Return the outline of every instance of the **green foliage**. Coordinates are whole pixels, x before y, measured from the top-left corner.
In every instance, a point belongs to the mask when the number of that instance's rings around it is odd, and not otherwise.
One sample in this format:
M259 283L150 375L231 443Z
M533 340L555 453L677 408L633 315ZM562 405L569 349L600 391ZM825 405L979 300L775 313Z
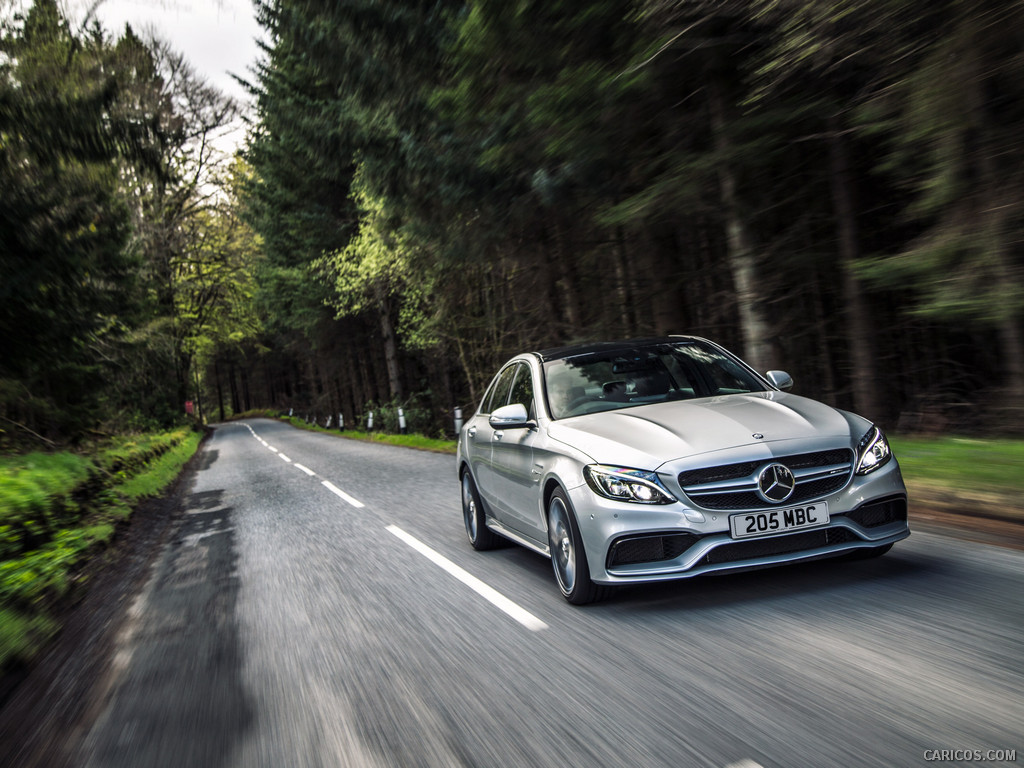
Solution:
M254 249L252 235L211 187L224 183L211 137L238 114L234 104L202 83L179 56L158 40L142 40L128 27L115 41L95 25L87 31L73 31L54 0L35 0L23 14L0 20L0 216L0 243L5 257L0 261L0 405L14 430L1 436L22 445L31 441L77 440L101 424L113 431L140 426L168 426L178 421L189 388L191 363L211 323L225 318L224 303L244 304L246 281L239 261Z
M81 429L96 407L102 380L99 363L90 349L129 298L135 262L124 248L128 234L128 213L117 192L118 172L114 159L133 151L130 126L110 119L118 91L116 82L103 72L109 52L97 41L76 39L52 0L39 0L27 11L20 28L7 24L0 28L0 189L0 241L5 256L0 262L0 334L5 348L0 358L0 381L24 383L34 394L45 393L36 404L18 403L28 419L39 424L45 416L62 428Z
M0 560L11 556L53 535L58 528L77 517L78 505L73 499L73 492L91 478L95 472L93 465L84 457L69 453L55 454L34 453L23 456L0 459Z
M107 473L121 473L124 477L149 461L177 445L194 433L188 428L181 428L167 432L114 436L98 452L95 460Z
M917 399L952 392L959 398L1024 397L1021 158L1024 5L993 0L852 0L840 4L798 0L596 0L322 3L311 0L261 0L256 7L268 41L250 88L257 105L245 154L229 167L208 152L210 134L236 114L236 107L201 84L182 59L158 41L72 30L54 0L38 0L21 16L0 21L0 340L0 441L82 440L89 429L160 428L182 422L183 400L203 401L204 415L292 405L362 420L374 403L420 400L435 434L452 406L475 400L495 366L513 352L589 338L695 331L737 348L751 326L810 393L852 408L865 378L894 384L873 418L892 422ZM863 352L879 350L876 375L864 377Z
M192 431L186 434L176 433L179 437L153 460L147 464L145 472L136 474L115 486L116 493L130 503L145 498L150 498L160 495L178 475L182 466L195 452L202 437L199 433Z
M46 617L9 609L0 609L0 669L6 669L15 660L27 660L34 656L38 648L45 646L56 634L59 628L56 622Z
M313 266L333 282L334 294L331 303L341 316L357 314L376 307L384 298L400 291L408 271L406 254L412 246L394 227L394 222L389 221L381 200L372 198L365 184L365 170L356 173L353 195L360 213L359 233L342 250L316 260Z
M57 625L49 616L54 601L68 596L80 577L82 566L112 540L120 523L127 519L138 500L158 495L172 482L197 448L202 435L192 430L180 429L162 433L119 437L98 448L89 456L67 453L14 456L0 460L0 656L0 668L13 659L29 659L53 633Z

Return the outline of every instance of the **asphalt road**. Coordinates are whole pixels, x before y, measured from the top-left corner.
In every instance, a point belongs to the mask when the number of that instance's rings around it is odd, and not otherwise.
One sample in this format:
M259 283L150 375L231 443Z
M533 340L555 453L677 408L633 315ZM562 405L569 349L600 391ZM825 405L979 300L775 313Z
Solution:
M80 742L77 764L86 768L165 766L253 767L352 766L690 766L763 768L926 765L945 751L1012 750L1024 761L1024 553L920 532L877 561L817 563L738 575L622 589L604 603L577 609L561 600L547 560L516 546L478 554L464 540L453 457L333 438L263 419L218 426L183 504L188 511L121 629L109 677L98 692ZM944 764L977 765L972 753Z

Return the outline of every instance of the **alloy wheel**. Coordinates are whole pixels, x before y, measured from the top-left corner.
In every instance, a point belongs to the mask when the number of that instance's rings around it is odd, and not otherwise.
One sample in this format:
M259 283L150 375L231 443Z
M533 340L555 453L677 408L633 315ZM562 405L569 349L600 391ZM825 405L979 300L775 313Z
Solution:
M568 516L568 512L561 498L553 496L549 505L549 542L555 574L563 593L568 594L572 592L576 582L576 554L570 521Z

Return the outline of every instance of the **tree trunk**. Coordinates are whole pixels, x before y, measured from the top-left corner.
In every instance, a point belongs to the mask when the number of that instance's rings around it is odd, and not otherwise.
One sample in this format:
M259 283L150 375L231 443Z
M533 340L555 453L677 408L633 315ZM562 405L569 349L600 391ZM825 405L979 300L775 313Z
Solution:
M232 414L235 415L241 412L241 406L236 378L236 368L233 361L229 364L229 379L232 409Z
M240 370L243 403L245 411L250 411L252 408L252 402L250 392L248 376L248 370L246 366L242 366Z
M206 416L203 402L201 384L199 374L199 364L194 371L196 400L194 414L200 424L204 421Z
M348 375L350 398L352 409L349 420L350 425L356 425L359 414L370 397L364 386L364 378L361 374L360 367L358 363L361 357L361 353L352 342L350 333L346 340L346 366Z
M458 352L458 357L464 373L465 378L469 388L471 403L475 405L478 401L476 389L474 384L475 376L467 356L462 338L456 334L454 339Z
M836 399L836 386L832 361L832 348L829 337L828 317L826 315L822 298L824 292L816 269L813 274L813 302L815 318L814 329L815 344L818 352L819 366L822 372L825 401L835 405Z
M629 267L630 261L623 229L620 225L616 230L615 238L614 261L617 285L618 311L620 318L622 338L627 338L633 334L635 326L633 311L633 291L631 286L632 276L632 271Z
M677 286L677 281L680 270L678 255L679 249L675 239L675 233L670 227L662 225L651 227L649 252L651 265L649 278L650 282L646 294L646 298L650 308L652 325L654 334L660 336L679 331L679 307L681 300Z
M566 246L566 236L561 225L556 221L554 234L556 261L559 276L557 283L563 303L564 313L559 319L567 324L572 335L579 333L582 323L579 302L579 287L573 258Z
M371 345L360 346L356 353L356 357L358 364L363 393L363 400L360 406L360 411L365 411L369 403L376 401L376 389L371 363L367 358L369 350L373 349ZM360 332L360 341L364 335Z
M829 117L829 136L830 182L837 229L847 337L850 351L852 391L855 411L869 419L880 418L877 389L877 376L872 341L872 327L861 281L853 270L860 254L847 147L838 115Z
M1000 166L1001 143L993 136L993 120L990 115L991 106L986 98L984 82L990 62L982 62L984 47L981 32L975 32L974 46L976 53L966 58L969 75L968 102L977 134L980 181L979 200L983 201L977 216L981 245L987 252L985 262L991 266L995 283L993 302L998 306L997 326L1004 365L1006 405L1015 410L1024 406L1024 342L1020 327L1022 316L1019 298L1021 294L1020 272L1013 263L1013 254L1007 245L1019 243L1019 233L1014 229L1008 212L1019 210L1017 188L1008 188Z
M376 289L380 333L383 343L386 369L391 402L400 402L404 397L398 357L398 350L395 331L391 316L391 306L383 287L378 285Z
M709 91L710 114L716 149L719 155L718 175L727 239L727 259L734 284L746 362L757 370L763 372L772 367L772 351L769 343L770 327L763 310L763 299L758 288L757 264L748 229L739 209L736 178L729 161L732 153L731 142L727 134L726 110L719 83L711 82L708 87Z
M215 358L214 366L219 412L219 420L224 423L225 417L225 411L223 385L220 370L219 359Z
M997 282L995 303L999 306L997 326L1002 361L1004 366L1005 400L1001 405L1015 412L1024 407L1024 340L1020 328L1020 310L1016 298L1020 293L1019 285L1015 277L1013 268L1007 256L1006 240L1009 236L1003 212L1008 206L997 205L990 206L985 236Z

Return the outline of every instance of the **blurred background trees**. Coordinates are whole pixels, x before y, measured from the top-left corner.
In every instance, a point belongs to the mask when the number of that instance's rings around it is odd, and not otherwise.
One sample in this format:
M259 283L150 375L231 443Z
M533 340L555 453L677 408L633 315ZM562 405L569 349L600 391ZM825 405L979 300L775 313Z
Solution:
M234 269L248 268L256 251L251 231L228 247L217 237L238 220L221 191L219 164L212 140L233 119L238 107L203 84L180 57L158 40L142 40L127 28L116 39L93 23L74 30L54 0L37 0L22 13L4 14L0 32L0 425L9 439L37 435L53 439L77 438L95 429L116 430L167 424L178 419L196 389L191 374L199 339L209 333L219 306L237 295Z
M60 433L130 418L174 420L186 399L201 400L212 418L260 406L362 422L369 410L404 405L430 431L448 430L453 406L472 407L497 365L517 351L597 338L693 332L720 341L762 370L781 366L795 375L798 390L904 430L1021 431L1024 388L1022 265L1024 2L985 0L592 0L363 1L259 0L255 5L268 42L249 86L255 101L247 145L230 165L210 153L210 137L233 118L236 107L204 86L166 46L125 32L116 40L94 26L74 33L51 0L38 0L24 17L6 21L0 58L0 164L2 240L0 414L36 431Z

